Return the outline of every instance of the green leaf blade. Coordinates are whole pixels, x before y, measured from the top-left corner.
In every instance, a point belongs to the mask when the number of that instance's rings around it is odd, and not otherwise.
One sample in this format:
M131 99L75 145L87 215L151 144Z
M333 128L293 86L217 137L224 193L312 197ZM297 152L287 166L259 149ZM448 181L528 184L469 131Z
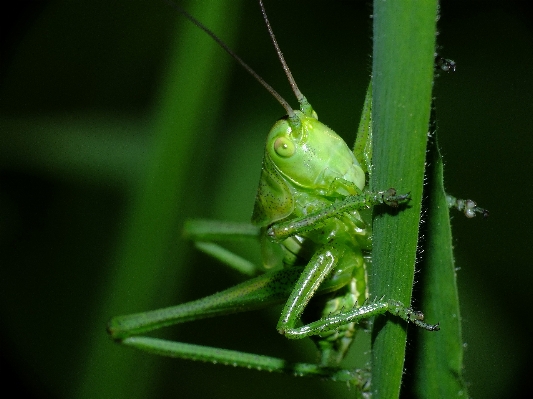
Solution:
M443 181L443 163L437 144L433 143L429 146L427 177L428 181L427 192L427 206L426 239L424 245L425 256L420 266L421 299L420 304L427 319L439 321L442 330L437 334L425 334L421 331L417 331L416 340L418 346L415 356L414 388L418 397L468 397L466 386L462 376L463 366L463 345L460 312L455 269L452 247L452 239L449 212L445 196Z

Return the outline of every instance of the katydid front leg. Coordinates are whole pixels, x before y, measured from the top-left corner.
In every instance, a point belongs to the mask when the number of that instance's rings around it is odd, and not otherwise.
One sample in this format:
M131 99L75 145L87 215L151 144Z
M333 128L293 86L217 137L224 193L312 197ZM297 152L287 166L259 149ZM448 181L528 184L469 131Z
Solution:
M300 318L306 306L320 287L323 292L333 291L347 284L356 275L362 275L353 271L365 267L360 248L344 238L335 238L318 248L303 271L284 308L278 323L278 331L290 338L300 338L324 333L335 330L342 326L352 322L359 322L379 314L389 312L430 331L439 330L438 325L432 325L422 322L423 315L395 301L381 300L362 306L357 306L297 328L296 323ZM320 228L330 219L348 212L379 204L387 204L391 206L397 206L408 199L408 194L398 196L393 188L383 192L374 193L368 192L347 198L308 216L284 222L276 223L269 228L267 234L275 241L281 242L287 238L299 234L304 234ZM327 280L327 288L320 286Z
M290 221L276 223L269 227L267 231L268 236L274 241L280 242L289 237L320 228L325 221L342 213L357 210L366 209L374 205L385 204L394 207L409 200L409 194L405 194L397 195L395 189L392 188L388 190L375 193L367 191L359 195L349 196L343 200L336 202L329 206L303 217L289 220Z

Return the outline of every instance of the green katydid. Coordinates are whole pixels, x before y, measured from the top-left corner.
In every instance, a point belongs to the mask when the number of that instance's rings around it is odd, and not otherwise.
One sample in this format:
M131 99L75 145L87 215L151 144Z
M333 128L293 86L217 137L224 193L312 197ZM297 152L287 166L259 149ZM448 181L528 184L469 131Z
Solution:
M364 371L339 369L338 364L346 354L359 322L363 322L376 315L389 312L430 331L438 330L438 326L425 323L421 314L391 299L369 300L366 271L371 249L371 231L360 212L374 205L395 206L408 202L408 194L397 195L394 189L370 193L366 188L366 173L370 172L371 150L371 133L358 135L354 154L337 134L320 122L311 106L299 91L282 57L260 1L266 23L285 70L300 104L300 111L295 111L269 86L258 78L285 108L287 116L276 123L268 135L258 191L252 218L254 226L206 221L190 221L186 227L186 233L197 242L200 249L245 272L255 274L259 269L210 241L240 238L261 240L263 262L267 272L227 290L199 300L168 308L113 318L109 325L110 336L123 344L161 355L312 376L316 375L365 385ZM163 340L138 335L164 326L264 307L285 302L277 330L289 338L313 337L322 356L319 364L292 364L276 358ZM253 75L258 76L197 20L180 10L188 18L214 38ZM313 314L306 313L303 327L297 326L307 305L318 311ZM469 212L484 212L474 205L467 205ZM368 94L366 104L367 110L372 104ZM459 204L450 198L450 206Z

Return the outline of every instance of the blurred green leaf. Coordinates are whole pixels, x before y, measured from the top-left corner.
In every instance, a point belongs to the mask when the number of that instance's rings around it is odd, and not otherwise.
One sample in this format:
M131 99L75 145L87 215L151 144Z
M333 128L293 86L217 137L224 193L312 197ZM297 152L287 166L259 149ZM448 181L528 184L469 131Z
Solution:
M220 60L218 46L207 37L202 37L201 45L196 39L198 28L192 24L184 23L176 34L176 44L160 86L161 90L152 124L153 134L148 164L134 189L115 264L100 289L101 303L93 317L90 334L96 337L88 349L88 357L77 397L82 398L93 398L104 392L106 397L147 398L157 380L158 364L162 361L156 357L140 357L121 348L114 348L103 332L106 322L111 316L155 307L165 297L170 301L181 280L178 266L169 268L169 248L179 229L179 220L184 219L180 209L189 190L188 174L194 166L195 147L199 145L198 132L214 132L206 127L218 117L220 98L224 90L224 71L231 60L227 59ZM227 28L227 18L238 10L239 2L214 2L208 7L201 3L195 3L190 11L216 31L225 26L226 40L231 41L236 34L236 28L231 33ZM187 265L186 243L181 239L172 250L180 252L180 263ZM206 85L197 85L191 75L195 75ZM209 84L214 76L218 76L219 84ZM211 139L204 134L201 139L204 144ZM210 113L205 112L206 103L210 105Z

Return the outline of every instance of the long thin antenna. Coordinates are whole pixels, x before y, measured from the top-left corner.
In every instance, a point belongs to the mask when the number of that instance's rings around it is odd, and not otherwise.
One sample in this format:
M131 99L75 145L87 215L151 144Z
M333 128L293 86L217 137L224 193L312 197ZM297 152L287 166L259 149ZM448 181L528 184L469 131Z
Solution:
M249 66L235 53L214 33L180 6L171 0L163 0L169 5L210 36L214 40L232 57L256 79L262 86L266 88L269 93L279 102L286 111L289 118L294 119L295 115L294 111L287 101L267 83Z
M305 97L301 92L298 87L286 62L275 37L273 30L268 19L264 5L262 0L259 0L261 11L274 46L283 69L286 75L294 93L300 105L302 112L306 113L313 110Z

